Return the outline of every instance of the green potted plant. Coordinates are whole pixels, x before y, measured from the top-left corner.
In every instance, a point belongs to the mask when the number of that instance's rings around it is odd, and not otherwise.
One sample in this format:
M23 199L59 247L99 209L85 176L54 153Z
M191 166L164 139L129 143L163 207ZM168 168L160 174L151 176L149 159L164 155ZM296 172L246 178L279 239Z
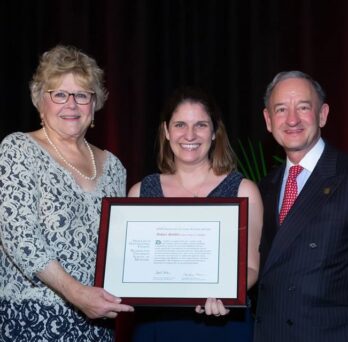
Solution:
M265 176L268 174L269 168L267 164L267 160L264 153L264 149L261 141L256 142L254 145L250 139L248 139L246 145L238 138L237 158L238 168L241 173L247 178L257 183ZM284 162L284 159L278 156L273 155L271 161L278 165Z

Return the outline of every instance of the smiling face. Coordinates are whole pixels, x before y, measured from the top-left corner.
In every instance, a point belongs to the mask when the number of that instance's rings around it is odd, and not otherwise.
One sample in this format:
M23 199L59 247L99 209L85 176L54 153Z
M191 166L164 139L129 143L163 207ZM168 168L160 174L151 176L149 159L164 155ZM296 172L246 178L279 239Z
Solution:
M209 152L212 142L215 138L212 121L202 104L189 102L184 102L177 107L168 124L164 126L165 128L166 139L168 140L174 155L175 163L196 164L209 162Z
M268 131L272 133L277 142L283 147L288 156L294 163L298 163L311 148L313 147L320 137L320 129L325 126L329 110L328 104L320 105L318 96L309 81L299 78L290 78L279 82L274 88L270 97L268 105L264 110L264 116Z
M78 138L84 136L94 114L94 100L92 99L91 103L84 105L80 105L76 103L73 96L70 96L67 102L63 104L57 104L52 101L49 93L45 92L41 101L39 109L41 118L44 123L46 130L63 138ZM62 77L59 84L53 89L48 90L63 90L69 93L74 93L87 90L77 83L73 74L69 73Z

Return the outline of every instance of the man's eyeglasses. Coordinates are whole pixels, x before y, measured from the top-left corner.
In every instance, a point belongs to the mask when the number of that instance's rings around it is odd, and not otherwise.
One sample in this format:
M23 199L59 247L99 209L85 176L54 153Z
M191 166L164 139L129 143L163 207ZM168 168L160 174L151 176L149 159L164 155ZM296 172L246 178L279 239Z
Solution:
M69 93L68 91L60 90L48 90L47 93L49 93L50 97L52 101L53 102L57 104L64 104L68 102L70 96L73 96L74 100L77 104L84 105L86 105L90 103L92 99L95 94L94 92L86 91L81 91L74 93Z

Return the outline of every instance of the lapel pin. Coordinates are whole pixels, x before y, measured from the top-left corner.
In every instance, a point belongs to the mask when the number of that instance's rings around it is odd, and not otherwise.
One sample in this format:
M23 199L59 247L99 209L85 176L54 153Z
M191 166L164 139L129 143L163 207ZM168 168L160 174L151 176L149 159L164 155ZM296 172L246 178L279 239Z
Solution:
M331 190L331 188L330 187L326 187L323 189L323 193L326 195L330 194Z

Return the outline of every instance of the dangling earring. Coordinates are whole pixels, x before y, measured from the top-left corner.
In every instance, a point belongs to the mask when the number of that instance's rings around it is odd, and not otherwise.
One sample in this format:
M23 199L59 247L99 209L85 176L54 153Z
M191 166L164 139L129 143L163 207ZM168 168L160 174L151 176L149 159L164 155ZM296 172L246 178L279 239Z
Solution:
M90 128L94 128L95 126L94 122L95 106L95 102L93 102L92 105L92 119L90 124Z

